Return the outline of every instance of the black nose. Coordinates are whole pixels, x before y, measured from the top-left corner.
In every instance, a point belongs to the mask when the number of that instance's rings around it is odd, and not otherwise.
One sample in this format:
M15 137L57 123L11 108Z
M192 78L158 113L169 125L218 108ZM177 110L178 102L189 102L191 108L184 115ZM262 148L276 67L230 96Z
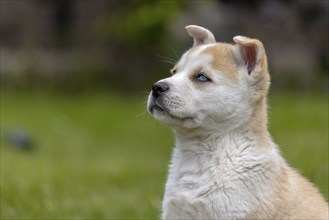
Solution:
M167 83L163 82L158 82L154 84L152 88L152 93L154 97L158 97L162 94L168 91L169 89L169 85Z

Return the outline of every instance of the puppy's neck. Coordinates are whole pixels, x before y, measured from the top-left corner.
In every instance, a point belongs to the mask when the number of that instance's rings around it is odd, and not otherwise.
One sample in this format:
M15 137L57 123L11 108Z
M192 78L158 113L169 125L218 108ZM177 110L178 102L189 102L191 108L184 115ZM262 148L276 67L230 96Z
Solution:
M258 147L263 148L267 148L272 146L273 144L270 134L268 130L268 126L267 105L267 100L265 96L258 101L256 102L250 119L248 125L249 131L250 129L250 134L254 139L255 140Z
M266 149L271 148L274 144L271 138L267 128L267 106L266 97L264 97L255 103L251 116L246 120L246 122L237 127L232 126L232 129L222 128L218 124L218 129L207 132L202 129L197 129L186 131L175 131L176 143L176 148L181 148L186 150L197 151L199 150L201 145L207 144L207 149L212 150L216 148L220 148L225 145L240 145L242 140L247 140L252 143L253 147L261 149Z

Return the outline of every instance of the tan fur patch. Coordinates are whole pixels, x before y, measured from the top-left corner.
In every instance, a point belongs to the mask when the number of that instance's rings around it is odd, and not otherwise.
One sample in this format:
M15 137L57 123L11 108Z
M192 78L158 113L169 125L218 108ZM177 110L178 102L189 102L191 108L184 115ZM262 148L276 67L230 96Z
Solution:
M211 63L212 68L221 71L222 74L226 77L234 82L237 82L238 78L238 69L234 60L235 60L233 52L232 45L223 43L218 43L213 46L207 47L202 53L206 54L210 54L213 58L212 62Z

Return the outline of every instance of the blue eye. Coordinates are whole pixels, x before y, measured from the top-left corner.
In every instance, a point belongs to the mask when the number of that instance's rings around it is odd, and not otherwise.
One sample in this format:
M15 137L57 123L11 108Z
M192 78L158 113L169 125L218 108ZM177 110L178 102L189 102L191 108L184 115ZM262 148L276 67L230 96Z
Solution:
M199 74L196 76L196 80L202 82L206 82L211 80L206 76L203 74Z

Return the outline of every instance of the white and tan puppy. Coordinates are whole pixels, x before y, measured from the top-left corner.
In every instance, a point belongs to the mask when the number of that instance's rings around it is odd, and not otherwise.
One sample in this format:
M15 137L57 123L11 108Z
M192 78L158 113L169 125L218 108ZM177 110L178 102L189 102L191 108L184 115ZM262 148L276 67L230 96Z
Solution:
M273 142L267 129L267 113L266 98L270 82L265 51L261 41L241 36L233 37L235 44L216 43L214 36L210 31L201 27L192 25L186 27L188 34L194 38L194 46L184 54L172 70L173 75L154 84L148 100L148 109L156 119L172 128L176 138L176 146L173 153L163 201L163 219L328 219L328 205L313 185L293 169L289 167L281 156L277 146Z

